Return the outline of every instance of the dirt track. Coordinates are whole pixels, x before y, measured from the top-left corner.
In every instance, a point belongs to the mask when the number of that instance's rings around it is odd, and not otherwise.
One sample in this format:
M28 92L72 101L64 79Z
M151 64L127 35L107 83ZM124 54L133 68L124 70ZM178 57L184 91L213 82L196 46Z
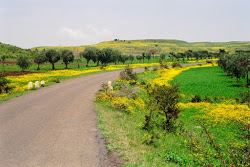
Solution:
M97 127L96 122L97 117L93 107L94 95L100 87L101 83L106 81L113 80L119 76L119 71L113 71L79 78L46 87L33 92L0 104L0 167L12 167L47 166L56 167L60 166L71 167L79 167L77 166L91 167L102 166L104 159L106 158L104 146L102 142L100 133ZM143 71L143 69L137 69L136 72Z

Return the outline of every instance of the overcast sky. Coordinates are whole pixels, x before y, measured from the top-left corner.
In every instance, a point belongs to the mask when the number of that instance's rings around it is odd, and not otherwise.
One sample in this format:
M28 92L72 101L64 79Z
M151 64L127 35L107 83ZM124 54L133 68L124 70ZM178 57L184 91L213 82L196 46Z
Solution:
M94 44L102 41L113 40L114 38L123 39L178 39L192 42L207 41L250 41L250 0L0 0L0 42L6 43L25 48L29 48L37 46L48 46L71 45L75 46L89 44Z

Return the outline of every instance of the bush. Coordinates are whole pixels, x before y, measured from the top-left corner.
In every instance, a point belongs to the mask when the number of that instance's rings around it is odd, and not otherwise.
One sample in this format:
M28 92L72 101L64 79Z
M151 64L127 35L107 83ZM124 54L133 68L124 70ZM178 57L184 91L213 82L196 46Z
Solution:
M191 100L192 103L201 102L202 101L200 96L199 95L195 95Z
M207 102L212 103L212 101L209 97L205 96L204 101Z
M157 71L158 69L158 67L153 67L153 71Z
M176 62L172 63L172 66L173 68L178 67L182 67L180 63Z
M4 76L4 74L0 74L0 93L2 93L2 90L5 90L7 94L9 89L10 90L12 88L7 85L9 82L10 84L10 80L6 79Z
M246 92L241 92L240 95L242 104L243 103L244 103L248 102L249 104L250 100L250 92L248 91Z
M150 69L148 67L144 67L144 71L148 71Z
M155 85L151 94L151 96L153 96L156 101L158 110L163 112L165 115L165 121L163 125L164 129L168 130L166 131L171 131L174 129L174 125L180 111L177 106L180 100L180 93L178 89L179 85L178 84L174 84L169 86L163 85Z
M136 72L133 72L132 67L131 69L128 65L125 69L125 71L122 71L120 74L120 79L123 80L128 80L126 81L131 80L137 80L138 77Z

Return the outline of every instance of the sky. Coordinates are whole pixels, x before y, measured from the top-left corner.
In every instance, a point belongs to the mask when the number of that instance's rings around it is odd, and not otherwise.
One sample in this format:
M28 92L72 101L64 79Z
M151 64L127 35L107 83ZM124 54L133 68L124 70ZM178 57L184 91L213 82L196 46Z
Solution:
M250 41L250 0L0 0L0 42L10 44L24 48L30 48L38 46L76 46L90 44L117 39L131 40L134 39L176 39L191 42L205 42Z

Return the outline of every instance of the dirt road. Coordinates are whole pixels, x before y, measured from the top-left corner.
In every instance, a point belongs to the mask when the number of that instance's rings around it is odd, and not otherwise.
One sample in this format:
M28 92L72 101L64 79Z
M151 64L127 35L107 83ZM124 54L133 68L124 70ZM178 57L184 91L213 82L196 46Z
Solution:
M101 83L106 81L113 80L119 76L119 71L113 71L104 73L87 76L52 85L0 104L0 167L37 167L41 166L56 167L76 167L80 166L87 167L94 167L101 166L105 156L104 146L101 139L99 131L96 124L97 117L93 107L94 95L100 87ZM136 69L137 72L143 71L143 69Z

